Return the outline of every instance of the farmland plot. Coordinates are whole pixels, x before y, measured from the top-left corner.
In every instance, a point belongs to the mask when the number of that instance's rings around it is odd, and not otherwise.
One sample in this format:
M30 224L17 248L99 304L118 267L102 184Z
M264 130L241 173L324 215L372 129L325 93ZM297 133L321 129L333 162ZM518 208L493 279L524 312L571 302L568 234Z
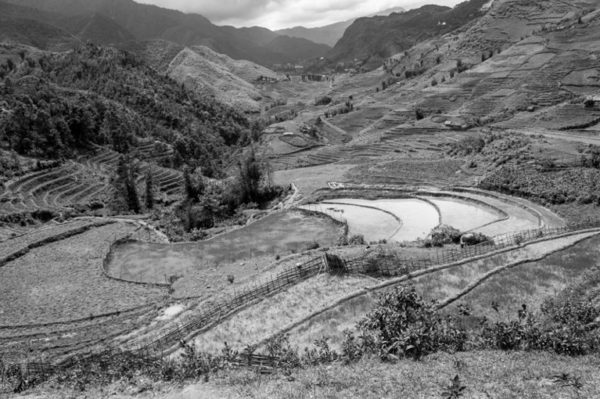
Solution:
M93 229L78 235L33 249L28 253L0 268L0 279L4 288L0 291L0 326L11 326L63 322L125 310L161 300L165 293L163 289L134 285L113 280L103 275L102 262L112 240L124 236L133 231L134 227L126 224L116 223Z

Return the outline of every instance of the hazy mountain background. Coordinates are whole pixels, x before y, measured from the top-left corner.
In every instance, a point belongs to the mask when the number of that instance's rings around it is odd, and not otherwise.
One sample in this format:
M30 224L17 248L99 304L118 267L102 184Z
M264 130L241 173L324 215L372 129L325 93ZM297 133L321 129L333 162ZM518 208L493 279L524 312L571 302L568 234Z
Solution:
M3 38L21 41L23 36L30 36L27 41L48 48L54 45L47 38L41 41L40 37L67 38L69 34L82 41L90 40L100 44L114 44L130 40L163 39L186 46L203 45L236 59L245 59L265 65L303 61L305 57L316 58L323 56L330 50L329 46L314 43L304 39L282 36L267 29L258 27L246 28L221 27L213 24L207 19L197 14L187 14L150 5L139 4L129 0L9 0L0 4L3 16L11 19L11 27L3 26ZM31 20L36 29L33 33L23 34Z
M292 37L303 38L318 43L325 44L332 47L341 39L346 29L353 24L356 18L320 27L312 28L308 28L301 26L285 29L278 30L276 33ZM400 13L405 11L405 9L401 7L394 7L364 17L385 16L395 13Z

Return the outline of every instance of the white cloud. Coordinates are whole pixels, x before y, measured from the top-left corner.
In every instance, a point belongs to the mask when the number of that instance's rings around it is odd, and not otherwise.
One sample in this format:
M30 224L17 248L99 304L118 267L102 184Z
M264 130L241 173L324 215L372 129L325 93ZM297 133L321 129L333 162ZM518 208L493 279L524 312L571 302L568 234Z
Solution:
M428 2L423 0L280 0L136 0L143 3L154 4L165 8L176 9L186 12L202 14L218 25L248 26L262 26L272 29L278 29L300 25L308 27L321 26L362 16L374 13L388 8L397 7L411 8L428 3L434 3L452 6L460 2L460 0L433 0Z

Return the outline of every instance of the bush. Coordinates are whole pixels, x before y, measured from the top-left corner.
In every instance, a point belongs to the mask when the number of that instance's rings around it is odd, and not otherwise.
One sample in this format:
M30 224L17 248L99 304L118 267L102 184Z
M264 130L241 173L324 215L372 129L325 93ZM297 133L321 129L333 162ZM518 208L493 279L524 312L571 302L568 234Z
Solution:
M316 106L327 105L331 103L332 102L332 98L328 96L324 96L315 100L315 104Z
M367 336L372 333L375 346L384 357L407 357L417 360L431 353L441 350L464 350L467 340L466 331L459 329L453 319L445 318L438 314L435 303L425 301L417 293L414 287L402 287L386 293L379 298L375 310L360 322L359 326Z
M312 250L317 249L321 246L320 245L316 240L313 240L312 242L308 244L306 248L308 250Z
M348 245L366 245L366 242L363 235L352 235L348 240Z
M446 225L441 225L434 228L430 233L426 241L426 246L442 247L446 244L459 244L462 233L457 229L453 227Z

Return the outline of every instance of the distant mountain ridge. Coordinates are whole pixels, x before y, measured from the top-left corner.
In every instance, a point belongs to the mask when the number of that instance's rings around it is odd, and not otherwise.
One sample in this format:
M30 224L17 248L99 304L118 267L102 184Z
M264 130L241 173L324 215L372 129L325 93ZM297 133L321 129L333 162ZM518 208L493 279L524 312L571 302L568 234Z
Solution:
M329 46L318 44L302 39L283 36L264 28L256 27L240 29L228 26L221 27L213 24L206 18L198 14L188 14L151 5L140 4L130 0L5 0L5 3L33 9L30 19L62 29L76 35L83 41L94 41L100 44L114 44L116 40L146 40L163 39L186 46L203 45L236 59L245 59L268 66L278 63L291 63L303 61L305 57L316 58L323 56L330 50ZM83 22L87 18L87 23Z
M328 55L328 63L333 64L342 62L353 63L357 59L366 69L372 69L380 66L383 60L392 55L408 49L418 42L450 32L485 14L482 8L490 0L468 0L453 8L436 5L428 5L401 13L395 13L388 16L379 16L367 18L359 18L346 30L343 36Z
M320 27L308 28L301 26L297 26L292 28L282 29L275 32L279 34L310 40L316 43L325 44L332 47L336 44L338 40L342 38L345 31L357 18L355 18ZM403 12L406 10L401 7L394 7L366 16L369 17Z

